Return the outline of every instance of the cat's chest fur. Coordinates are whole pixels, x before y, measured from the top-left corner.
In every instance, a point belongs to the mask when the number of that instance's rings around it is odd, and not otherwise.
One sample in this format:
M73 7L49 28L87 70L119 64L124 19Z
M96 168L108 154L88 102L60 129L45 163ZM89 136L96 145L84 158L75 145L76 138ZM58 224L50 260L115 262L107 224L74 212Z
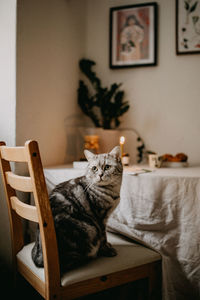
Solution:
M88 196L90 200L90 205L92 206L93 214L95 213L95 214L101 218L103 223L106 224L106 222L108 218L112 212L117 206L118 205L120 200L120 196L119 191L113 189L113 187L104 187L94 186L90 191Z
M105 224L108 217L118 204L120 199L119 194L119 190L115 189L111 186L104 187L93 185L88 187L88 182L85 176L83 176L78 178L70 180L58 186L52 193L50 197L50 200L53 213L55 219L63 217L66 217L66 214L72 215L77 218L83 218L84 214L87 216L90 216L97 221L102 222Z

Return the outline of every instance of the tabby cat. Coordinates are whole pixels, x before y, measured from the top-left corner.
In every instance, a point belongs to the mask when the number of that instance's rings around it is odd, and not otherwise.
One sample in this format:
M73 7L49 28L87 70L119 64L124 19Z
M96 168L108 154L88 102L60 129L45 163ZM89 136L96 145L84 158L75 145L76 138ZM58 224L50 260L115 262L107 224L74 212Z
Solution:
M96 155L87 150L84 151L88 164L85 175L59 184L53 189L50 195L50 203L54 220L58 246L60 265L61 271L65 271L73 268L87 261L92 258L99 256L113 256L117 255L116 250L107 242L106 233L106 223L109 216L119 203L120 197L120 190L122 178L122 173L123 169L120 157L120 149L117 145L110 153ZM43 267L43 259L41 242L39 230L38 229L35 244L32 250L32 258L36 266Z

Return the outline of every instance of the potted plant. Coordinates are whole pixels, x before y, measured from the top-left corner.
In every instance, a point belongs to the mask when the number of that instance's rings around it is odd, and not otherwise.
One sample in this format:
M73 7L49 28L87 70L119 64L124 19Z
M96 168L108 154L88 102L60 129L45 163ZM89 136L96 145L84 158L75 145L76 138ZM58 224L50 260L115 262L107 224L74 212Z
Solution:
M79 66L84 75L87 77L90 83L90 90L82 79L79 81L78 98L78 103L80 107L84 114L88 116L92 121L95 127L106 129L115 129L119 127L120 123L120 118L123 114L127 112L129 108L129 102L123 100L124 96L124 91L119 90L121 84L113 83L110 88L102 87L101 80L97 77L96 73L91 69L95 66L95 62L87 59L80 59Z
M119 133L117 129L120 124L120 117L129 110L129 105L128 101L124 101L124 91L120 90L121 84L114 83L109 87L102 87L101 81L93 70L93 68L96 64L94 61L86 59L81 59L79 62L80 69L87 79L88 87L83 80L79 80L78 97L78 103L83 113L91 119L95 127L95 133L99 136L100 140L100 148L101 152L106 152L110 150L114 146L119 143Z
M81 59L79 62L79 66L81 71L86 77L89 84L89 89L83 80L79 80L78 97L78 103L83 113L91 119L95 127L95 132L100 138L100 147L102 152L106 152L112 149L112 147L119 143L120 131L117 130L121 122L120 119L123 114L127 112L130 106L128 101L124 101L124 91L120 90L121 84L113 83L109 88L105 87L102 87L101 81L93 70L93 68L96 64L94 61L86 59ZM138 137L137 141L139 144L137 148L138 154L137 162L140 163L143 159L145 148L144 142L134 129L127 129L136 133Z

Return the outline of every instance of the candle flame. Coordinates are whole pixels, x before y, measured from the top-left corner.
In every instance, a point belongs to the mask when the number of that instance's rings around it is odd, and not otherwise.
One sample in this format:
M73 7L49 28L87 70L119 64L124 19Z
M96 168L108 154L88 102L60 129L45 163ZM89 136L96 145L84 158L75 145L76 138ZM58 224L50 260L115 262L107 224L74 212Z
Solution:
M125 138L126 137L122 136L120 138L120 144L124 144L125 142Z

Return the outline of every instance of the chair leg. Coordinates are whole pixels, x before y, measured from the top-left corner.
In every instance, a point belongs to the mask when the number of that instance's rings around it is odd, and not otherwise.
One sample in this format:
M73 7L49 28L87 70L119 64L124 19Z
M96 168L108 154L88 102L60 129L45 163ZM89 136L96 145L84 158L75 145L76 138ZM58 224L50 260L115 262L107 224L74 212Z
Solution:
M161 261L154 263L150 268L150 272L148 290L148 299L151 300L160 300L162 297L162 272Z

